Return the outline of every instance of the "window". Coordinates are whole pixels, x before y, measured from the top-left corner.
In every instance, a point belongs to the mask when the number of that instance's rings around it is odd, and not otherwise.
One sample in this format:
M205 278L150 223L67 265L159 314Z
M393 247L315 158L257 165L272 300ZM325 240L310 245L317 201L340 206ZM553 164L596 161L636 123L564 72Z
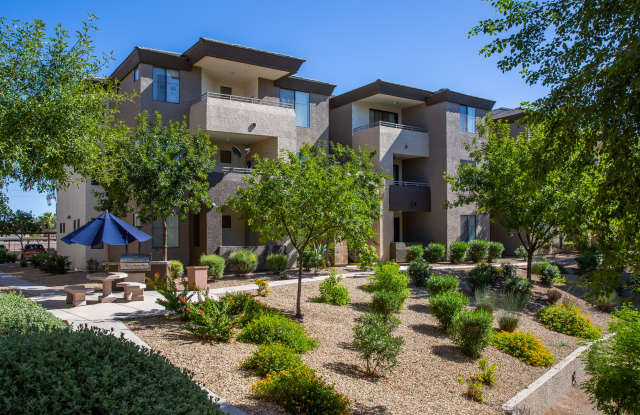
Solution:
M180 103L180 87L179 72L180 71L154 67L153 70L153 100L160 101L164 101L172 103Z
M369 109L369 124L372 125L378 122L386 122L395 124L399 124L398 123L399 118L397 113L379 110L373 109Z
M138 81L139 79L139 69L137 66L134 70L133 75L133 79L134 81Z
M462 105L460 105L460 126L461 130L474 133L475 131L475 121L476 123L475 114L475 108Z
M80 229L80 219L74 219L73 222L73 229L74 231L78 229L79 227Z
M232 158L231 151L227 150L221 150L220 153L220 162L222 163L229 164L232 162Z
M280 89L280 102L291 104L294 108L296 116L296 126L305 127L310 127L310 100L309 93L284 89Z
M222 227L223 229L227 229L231 228L231 216L227 215L223 215L222 218Z
M463 241L468 242L476 238L476 215L461 215L461 219L460 240Z
M179 247L179 222L177 216L171 216L166 219L167 231L167 248L174 248ZM152 224L152 248L163 248L163 241L162 220L155 220Z
M220 86L220 94L227 95L233 95L232 92L232 88L230 87L224 86Z
M142 222L139 214L138 213L134 213L133 216L133 226L138 228L142 226Z
M399 168L400 166L396 164L394 164L393 167L393 181L400 181L400 170Z
M400 217L394 217L394 223L393 221L394 229L394 242L400 242Z
M65 223L63 222L62 221L59 225L59 230L61 234L64 234L65 232Z

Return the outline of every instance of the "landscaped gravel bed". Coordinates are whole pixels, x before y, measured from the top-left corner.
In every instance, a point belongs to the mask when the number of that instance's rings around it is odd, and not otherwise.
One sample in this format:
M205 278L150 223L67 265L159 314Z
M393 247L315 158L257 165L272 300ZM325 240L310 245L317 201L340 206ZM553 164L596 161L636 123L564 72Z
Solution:
M330 383L352 400L352 414L498 414L502 404L548 369L528 366L490 346L482 354L488 361L499 365L497 385L485 389L486 404L479 404L469 400L463 395L465 388L456 382L459 375L467 376L477 371L477 362L464 356L438 327L436 319L429 313L428 295L425 290L414 289L402 312L397 315L402 323L394 334L404 337L405 344L396 369L384 378L374 379L368 377L362 372L363 364L350 346L356 319L368 310L371 295L358 288L367 282L367 278L349 278L342 281L351 294L352 304L342 307L312 302L313 297L317 296L319 283L303 284L303 323L311 336L316 337L320 344L318 348L302 355L303 360ZM251 387L259 378L239 368L239 363L256 349L256 345L244 344L233 340L228 344L202 343L182 328L182 323L173 317L155 317L126 322L128 326L153 348L165 355L173 364L193 371L196 380L202 382L212 391L250 414L274 414L282 412L277 406L251 399ZM549 331L532 317L536 307L543 304L544 289L536 287L530 308L520 321L520 327L525 331L533 331L558 361L575 349L582 341L573 337ZM288 313L294 309L296 285L274 287L269 297L259 300ZM578 298L564 294L591 316L594 324L604 326L609 315L597 311Z

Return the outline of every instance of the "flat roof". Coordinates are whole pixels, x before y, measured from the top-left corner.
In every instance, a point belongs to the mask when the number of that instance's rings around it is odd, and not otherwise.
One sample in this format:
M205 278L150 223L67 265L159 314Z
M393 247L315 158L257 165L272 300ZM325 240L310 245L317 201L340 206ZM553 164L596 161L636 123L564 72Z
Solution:
M492 114L492 119L496 120L500 120L510 122L523 118L525 115L524 109L518 108L511 109L502 107L494 110Z
M324 82L306 78L294 76L289 76L275 81L275 85L285 89L290 89L322 95L330 96L337 85Z

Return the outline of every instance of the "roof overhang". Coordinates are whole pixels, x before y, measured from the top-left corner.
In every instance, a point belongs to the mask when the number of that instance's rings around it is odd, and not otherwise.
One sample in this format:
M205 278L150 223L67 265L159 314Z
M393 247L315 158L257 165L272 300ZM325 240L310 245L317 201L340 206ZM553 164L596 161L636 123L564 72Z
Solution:
M292 76L288 76L280 79L275 82L275 85L281 88L294 90L327 96L331 95L336 85L310 79Z
M464 94L449 90L450 89L443 89L434 93L426 99L426 104L431 105L443 102L450 102L468 106L485 110L491 110L491 109L495 103L495 101L485 99Z
M399 98L405 100L414 100L416 105L423 102L432 95L432 92L416 88L388 82L379 79L374 82L332 98L330 102L330 108L335 108L358 101L379 95Z
M185 57L177 53L140 47L136 47L129 55L114 71L109 78L115 78L121 81L135 68L141 63L164 67L164 68L180 70L191 70L191 65Z

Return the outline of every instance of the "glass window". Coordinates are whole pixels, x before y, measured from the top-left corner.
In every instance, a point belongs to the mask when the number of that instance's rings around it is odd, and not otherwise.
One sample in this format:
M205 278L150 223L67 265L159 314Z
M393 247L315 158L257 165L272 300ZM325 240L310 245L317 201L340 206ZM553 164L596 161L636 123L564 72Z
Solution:
M166 70L162 68L153 67L153 100L160 101L166 101Z
M294 105L295 95L294 96L294 91L285 89L280 89L280 102L289 104L292 106Z
M180 103L180 84L179 71L175 70L167 70L166 89L166 101L172 103Z
M461 219L460 240L463 241L468 242L476 238L476 215L461 215Z
M133 75L133 79L134 81L138 81L139 77L139 68L135 68Z
M305 127L309 127L310 123L310 110L309 93L297 91L295 91L295 102L296 124L298 126Z
M393 112L379 110L373 109L369 109L369 118L370 126L378 122L386 122L396 124L398 124L398 114Z
M467 120L467 129L466 131L474 133L475 131L475 125L476 121L475 114L475 108L471 107L468 107Z
M222 218L222 227L223 229L227 229L231 228L231 216L227 215L223 215Z
M460 128L463 132L467 130L467 111L468 107L463 105L460 105L459 109L460 117Z
M174 248L179 247L179 222L177 216L171 216L166 219L167 225L167 244L168 248ZM152 248L163 248L163 241L162 220L155 220L152 224Z

